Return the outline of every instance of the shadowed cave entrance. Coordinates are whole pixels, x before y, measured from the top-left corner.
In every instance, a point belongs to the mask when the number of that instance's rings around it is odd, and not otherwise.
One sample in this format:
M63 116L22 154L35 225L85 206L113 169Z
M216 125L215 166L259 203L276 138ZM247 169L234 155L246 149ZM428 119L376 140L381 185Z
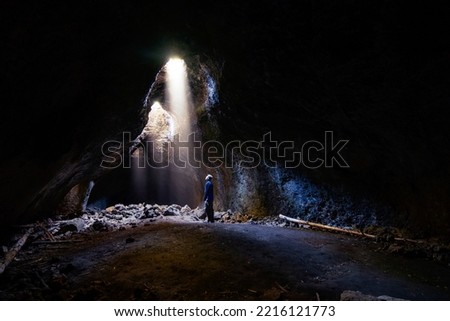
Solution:
M142 132L135 141L129 152L124 155L125 165L119 166L115 173L99 180L90 197L90 206L103 208L119 203L181 204L194 208L202 204L203 182L204 176L208 173L215 172L215 168L209 169L202 162L201 145L202 133L199 124L198 116L207 117L208 109L213 107L218 98L215 89L215 82L208 71L208 66L191 59L192 66L188 67L182 58L171 58L159 72L147 95L144 108L149 110L147 123ZM119 188L115 190L107 190L113 180L125 183L124 188ZM198 81L191 81L195 77ZM192 85L196 87L191 90Z

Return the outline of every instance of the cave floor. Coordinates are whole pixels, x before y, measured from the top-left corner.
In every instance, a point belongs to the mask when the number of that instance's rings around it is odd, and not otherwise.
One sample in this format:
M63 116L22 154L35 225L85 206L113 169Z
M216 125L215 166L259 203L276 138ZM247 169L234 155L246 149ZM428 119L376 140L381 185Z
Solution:
M0 278L0 299L5 300L318 300L339 300L342 291L351 290L377 296L383 295L410 300L450 300L450 267L420 258L409 258L378 251L379 245L371 241L350 236L313 231L275 227L253 224L215 224L162 221L121 231L74 234L68 243L44 244L28 244Z

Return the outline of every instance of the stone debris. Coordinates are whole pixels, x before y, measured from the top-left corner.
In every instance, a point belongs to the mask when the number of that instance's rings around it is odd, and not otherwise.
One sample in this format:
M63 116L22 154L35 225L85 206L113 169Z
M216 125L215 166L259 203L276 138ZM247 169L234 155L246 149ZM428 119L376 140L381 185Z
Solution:
M386 295L376 296L364 294L359 291L353 291L347 290L343 292L342 292L340 296L340 300L343 301L405 301L404 299L392 297Z
M141 204L128 204L130 205L118 204L102 209L86 209L79 217L65 221L62 217L57 217L53 220L48 220L46 224L49 232L59 239L69 237L74 233L111 231L149 224L158 220L166 220L188 222L198 222L205 221L204 214L204 209L199 207L192 209L187 205L181 206L176 204L166 205L139 203ZM217 223L236 223L253 222L252 217L241 213L229 210L224 212L218 211L215 212L215 218ZM44 235L40 235L44 238Z
M83 211L80 216L72 219L65 219L61 216L50 219L43 223L37 223L35 230L31 237L32 241L50 242L64 240L77 233L102 232L122 230L150 224L157 221L169 221L191 223L207 222L203 207L191 208L187 205L181 206L176 204L165 205L140 203L127 205L119 204L102 209L89 208ZM395 235L395 230L389 229L387 234L387 228L376 229L372 227L368 231L378 236L374 241L380 245L379 251L401 256L427 258L450 266L450 244L445 244L434 242L395 242L395 237L383 237L389 234ZM216 223L230 224L239 223L257 224L266 226L304 229L312 228L308 225L297 224L279 218L279 216L255 217L244 213L229 210L225 211L218 211L214 213ZM1 244L0 256L7 252L7 247ZM18 240L12 239L11 244Z
M216 212L215 214L215 218L224 223L239 223L252 222L253 220L252 216L244 214L242 214L238 212L233 212L229 210L225 212ZM217 216L221 216L218 219Z
M206 217L203 208L199 207L192 209L187 205L181 206L177 204L166 205L139 203L126 205L122 204L117 204L104 209L86 209L80 217L64 221L62 217L47 221L47 230L57 239L69 238L72 234L95 231L99 232L119 230L148 224L161 220L183 222L206 222ZM450 245L446 246L426 243L394 242L394 237L383 237L388 234L386 228L376 230L372 227L370 231L377 235L376 242L381 244L380 251L385 251L392 254L413 257L426 257L450 265ZM309 228L309 225L301 225L286 221L275 216L260 218L255 218L247 214L229 210L225 211L216 211L214 214L216 223L243 223L258 224L276 227L299 228ZM37 228L38 232L33 235L35 239L47 239L45 234ZM394 230L388 230L389 233L395 235Z
M89 208L82 212L81 216L76 218L67 220L62 217L47 220L46 225L49 232L57 239L61 239L69 237L75 233L92 232L92 231L99 232L119 230L150 224L158 220L163 220L188 222L198 222L207 221L204 212L204 208L199 207L192 209L187 205L181 206L177 204L166 205L140 203L127 205L119 204L102 209L97 209ZM249 215L229 210L225 211L216 211L214 215L217 223L244 223L263 224L277 226L285 223L276 219L271 218L259 220ZM46 239L45 235L39 231L33 236L37 239Z

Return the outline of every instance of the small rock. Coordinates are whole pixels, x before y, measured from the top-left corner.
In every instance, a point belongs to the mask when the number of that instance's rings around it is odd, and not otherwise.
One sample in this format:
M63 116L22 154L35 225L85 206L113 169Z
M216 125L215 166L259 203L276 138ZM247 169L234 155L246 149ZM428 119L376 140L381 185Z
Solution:
M55 273L52 277L49 284L52 289L61 289L65 285L67 281L67 277L63 274Z
M97 220L92 224L92 228L96 231L103 231L107 230L107 228L104 222Z
M396 298L385 295L378 296L378 297L371 295L364 294L359 291L353 291L347 290L343 292L342 292L340 296L340 300L343 301L404 301L404 299Z
M166 216L175 216L176 214L175 212L169 209L168 209L164 211L163 215Z
M182 210L180 210L182 214L186 214L185 215L190 213L192 210L188 205L185 205L185 206L180 209Z
M134 216L135 212L132 210L126 210L122 212L122 215L126 217L129 217Z
M173 204L169 206L169 207L174 209L180 211L182 207L180 205L176 204Z
M279 299L282 293L283 292L279 289L275 287L273 287L269 289L264 291L262 298L264 300L274 301Z
M168 207L163 213L164 216L178 216L180 215L180 211L181 207L179 205L175 206L176 205L172 205Z
M56 235L65 234L68 232L71 232L78 231L77 226L69 223L70 224L61 224L59 231L56 234Z
M121 211L121 210L125 210L126 208L127 207L122 204L116 204L114 207L115 209Z
M396 254L401 253L404 249L404 247L396 244L391 244L387 250L389 253L393 253Z
M144 213L145 217L150 218L152 218L158 216L153 209L149 208L146 208L144 211Z
M126 240L127 245L128 243L132 243L136 241L135 240L133 237L128 237Z
M152 206L151 209L155 214L156 216L163 215L163 207L160 206L156 204Z

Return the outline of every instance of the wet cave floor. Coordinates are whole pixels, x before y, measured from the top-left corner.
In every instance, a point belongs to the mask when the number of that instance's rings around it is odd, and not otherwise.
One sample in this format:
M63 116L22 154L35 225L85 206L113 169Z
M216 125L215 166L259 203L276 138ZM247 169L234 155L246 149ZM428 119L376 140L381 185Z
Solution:
M94 232L75 234L64 242L27 244L0 278L0 299L5 300L318 300L339 300L342 292L346 290L357 291L376 296L384 295L409 300L450 300L450 267L422 258L409 258L378 251L379 245L372 241L351 236L314 231L275 227L247 223L235 224L163 221L112 232Z

